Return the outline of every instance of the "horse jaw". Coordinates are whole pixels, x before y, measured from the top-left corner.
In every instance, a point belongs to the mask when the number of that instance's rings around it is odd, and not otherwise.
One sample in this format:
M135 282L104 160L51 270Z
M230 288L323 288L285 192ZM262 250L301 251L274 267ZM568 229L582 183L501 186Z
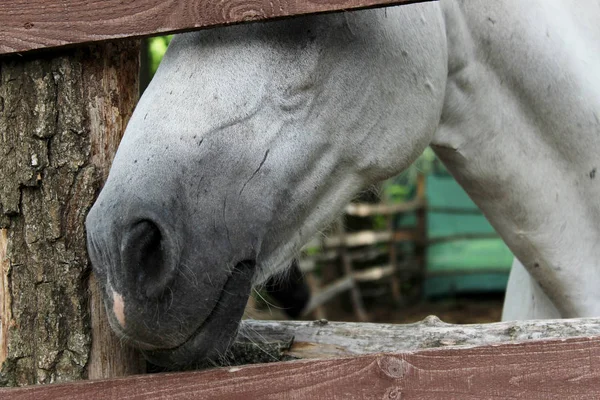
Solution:
M286 267L304 243L335 216L355 192L367 184L389 177L408 166L430 142L440 117L446 76L446 45L439 6L432 4L338 15L317 16L272 23L231 27L175 37L158 72L136 108L114 161L108 181L87 219L90 254L94 267L104 284L122 296L124 326L112 325L124 337L146 350L151 359L161 364L183 364L220 353L236 334L240 306L248 297L251 282L257 283ZM230 279L238 279L233 287L238 296L227 296ZM227 316L217 311L223 308L239 310ZM107 298L108 312L116 309ZM238 266L253 265L249 270Z

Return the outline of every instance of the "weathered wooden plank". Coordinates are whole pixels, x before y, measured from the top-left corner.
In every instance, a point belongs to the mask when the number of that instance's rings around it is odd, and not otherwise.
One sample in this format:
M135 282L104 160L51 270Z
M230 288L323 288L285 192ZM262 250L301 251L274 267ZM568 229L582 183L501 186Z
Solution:
M367 312L365 309L360 289L353 278L353 263L349 256L347 246L342 246L338 248L338 254L342 264L344 273L347 278L350 278L350 295L355 315L358 321L365 322L369 320ZM343 218L339 218L337 222L337 228L338 236L343 244L346 240L347 234Z
M416 198L416 199L400 203L379 203L375 204L359 203L351 203L346 206L345 211L347 215L362 217L378 215L390 215L402 213L413 212L426 207L427 203L424 198Z
M221 0L189 0L185 1L165 0L139 0L133 1L111 0L64 0L60 1L46 0L1 0L0 5L0 54L10 53L96 41L183 31L249 21L254 21L298 15L414 3L432 0Z
M600 319L582 319L511 321L488 324L446 324L433 315L420 322L412 324L388 324L310 321L271 321L243 320L239 342L249 341L258 345L265 344L265 346L278 341L287 341L291 336L295 339L292 345L284 354L297 358L311 358L338 357L389 352L410 352L441 347L450 348L512 343L534 340L600 336Z
M392 241L417 241L421 239L420 235L414 230L402 230L397 232L385 231L364 231L349 233L343 236L340 235L327 237L323 241L324 246L328 248L339 247L354 247L370 245L389 242Z
M344 398L421 400L520 399L534 400L595 399L600 398L600 337L539 341L462 349L445 349L427 350L410 353L392 353L323 360L306 360L283 363L217 369L212 371L140 376L120 379L0 390L0 397L14 400L77 399L86 398L153 399L302 399L340 399Z
M393 232L388 230L384 231L362 231L349 233L343 238L334 235L327 237L323 240L323 245L327 248L333 248L341 246L352 247L364 246L393 241L413 241L418 242L423 240L423 235L416 229L406 229ZM495 232L482 232L480 233L464 233L430 238L425 242L429 245L433 245L452 241L486 239L498 239L501 237ZM306 247L315 247L321 245L316 240L309 243ZM312 257L316 259L319 257Z
M325 304L338 295L353 288L354 281L352 276L346 276L335 281L322 288L318 289L315 293L311 294L311 298L308 305L305 308L302 313L303 316L307 316L318 307Z
M357 249L349 249L349 256L352 261L365 262L375 260L388 254L387 249L375 247L362 247ZM302 261L311 262L318 262L332 261L337 259L338 255L334 248L329 250L324 250L315 254L303 254L301 261L301 270L306 271L311 270L311 267L306 264L302 267Z
M406 263L399 263L395 265L387 265L375 266L353 272L353 276L356 282L369 282L379 280L393 275L398 269L399 265L403 265Z
M371 267L363 270L354 270L351 274L337 280L319 289L317 287L312 295L309 303L301 314L304 316L308 316L319 307L325 304L341 293L351 289L358 282L370 282L380 280L392 276L397 270L400 265L403 271L407 271L410 264L403 262L395 266L391 265L383 265ZM313 266L299 265L303 272L312 271Z

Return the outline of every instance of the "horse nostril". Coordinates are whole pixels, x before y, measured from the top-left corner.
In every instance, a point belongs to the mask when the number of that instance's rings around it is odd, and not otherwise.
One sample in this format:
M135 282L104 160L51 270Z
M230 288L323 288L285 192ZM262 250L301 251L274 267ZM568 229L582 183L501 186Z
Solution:
M158 226L150 220L143 220L133 225L129 231L125 233L122 245L122 262L128 282L135 286L135 291L147 297L158 297L162 294L173 277L174 265L169 256L169 250Z

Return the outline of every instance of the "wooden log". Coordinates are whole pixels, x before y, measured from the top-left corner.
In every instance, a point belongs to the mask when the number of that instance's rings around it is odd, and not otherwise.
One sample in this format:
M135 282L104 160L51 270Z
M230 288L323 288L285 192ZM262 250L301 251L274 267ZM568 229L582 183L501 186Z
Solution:
M355 282L370 282L375 281L395 275L398 270L404 263L397 263L390 265L374 266L356 271L354 271L353 275Z
M318 292L320 287L320 280L312 273L310 272L306 274L306 281L310 289L311 293L311 299L302 314L304 316L315 319L323 319L327 318L326 310L323 306L322 302L315 302L311 303L312 300ZM306 310L310 309L310 311Z
M63 0L59 2L48 0L1 0L0 5L0 54L29 51L37 49L113 39L171 33L236 23L286 17L299 15L415 3L429 0L342 0L328 1L306 0L227 0L223 1L205 0L170 1L158 0L141 0L133 1L111 0Z
M444 332L458 335L449 338L463 338L478 330L479 344L485 343L498 334L512 343L478 345L474 347L444 347L449 343L444 336L428 343L426 350L418 350L413 346L404 346L400 340L395 343L402 348L409 347L414 349L349 357L334 356L326 359L316 359L238 367L221 368L209 371L148 375L117 379L14 389L0 389L0 397L14 400L79 399L83 398L172 399L295 399L299 398L326 399L360 398L367 399L473 400L478 399L579 400L600 398L600 337L586 337L590 333L597 335L600 320L529 321L521 323L492 324L491 334L485 333L485 326L466 325L467 333L460 333L461 327L444 324L433 318L416 325L422 343L427 343L432 327L434 336ZM321 333L311 337L327 339L326 324L313 324ZM541 337L561 337L556 339L513 341L530 337L537 334ZM363 337L355 337L354 342L371 342Z
M363 262L373 261L379 258L386 256L388 252L385 248L373 247L360 247L362 248L348 250L349 256L352 261ZM303 255L302 260L304 262L300 268L304 271L312 270L316 267L312 263L336 260L338 257L337 251L333 250L324 250L324 251L311 255Z
M401 203L379 203L375 204L357 203L351 203L346 206L345 211L346 214L353 216L363 217L379 215L389 215L412 212L422 209L426 206L426 202L424 198L416 198L416 199Z
M413 293L414 298L422 298L423 294L423 284L427 269L427 252L428 226L427 219L429 207L426 200L426 175L420 172L417 176L417 191L416 195L418 199L423 199L427 206L416 211L416 217L417 221L416 226L416 232L420 239L415 241L414 256L419 267L419 271L413 275L413 279L416 278L416 289Z
M391 273L388 275L390 280L390 288L394 304L398 306L401 302L402 296L400 281L398 274L396 273L398 268L398 262L397 245L393 235L396 233L397 223L397 214L389 214L385 215L387 230L392 231L392 238L388 244L388 261L391 267ZM388 196L385 200L384 206L394 206L394 204L390 204L390 200Z
M365 308L360 290L354 278L353 273L354 273L352 260L350 258L348 254L348 250L345 245L342 244L338 249L339 256L341 261L345 277L350 280L351 285L350 290L351 299L356 317L359 321L366 322L369 318ZM346 243L346 231L343 218L339 218L337 224L337 232L342 243Z
M399 271L398 267L404 272L412 270L407 268L411 264L403 262L394 266L390 265L376 266L365 269L358 270L354 270L351 275L337 280L324 287L311 286L312 291L311 300L304 310L302 314L305 317L309 316L320 307L328 302L338 295L348 290L352 289L356 282L371 282L380 280L391 276ZM419 271L418 267L414 267L412 271ZM312 274L310 274L312 280Z
M304 272L314 271L317 267L316 263L319 262L337 260L337 253L333 251L325 251L324 253L308 256L304 256L299 263L300 269ZM366 262L373 261L387 254L386 249L376 248L362 248L349 251L349 256L352 261ZM414 270L411 266L418 263L419 259L415 257L408 257L398 264L398 270Z
M395 267L389 264L381 265L375 265L357 270L353 272L354 279L358 282L365 282L376 281L390 276L397 273L416 273L420 272L420 267L417 263L417 259L409 259L398 263ZM305 273L314 271L314 265L309 261L300 264L300 269ZM444 270L443 275L456 275L473 273L473 270L459 270L456 274L453 270L447 273ZM501 272L506 273L507 269L493 269L493 273ZM436 273L429 273L428 276L434 276Z
M318 308L331 300L338 295L346 291L351 290L354 286L354 282L352 276L346 276L331 283L324 287L318 289L312 293L309 303L301 314L305 317L309 315Z
M29 57L5 57L0 62L0 243L0 386L13 386L81 379L90 376L110 376L141 371L135 355L117 340L111 343L110 330L92 332L90 321L90 305L88 287L90 267L87 255L84 220L107 173L114 153L136 101L139 47L137 42L122 42L118 44L104 44L75 50L59 52L36 59ZM114 355L122 356L117 371L99 366L111 360ZM104 310L101 305L92 309L93 318ZM98 358L91 348L102 349ZM97 368L107 373L95 373Z
M388 324L312 321L266 321L244 320L241 329L247 339L239 338L242 343L246 340L252 340L259 346L261 342L272 343L280 338L283 342L293 336L294 340L291 348L283 352L284 355L300 358L313 358L336 357L386 352L409 352L426 349L444 347L460 348L505 343L514 343L531 340L600 336L600 318L582 319L514 321L485 324L470 324L464 325L444 323L435 316L430 316L420 322L412 324Z
M348 233L343 237L339 235L325 238L323 243L326 248L337 247L353 247L371 245L381 243L386 243L392 241L400 242L403 241L416 241L421 239L420 235L416 232L411 230L402 230L397 232L385 231L363 231L351 233Z
M402 230L394 232L390 231L363 231L346 234L344 238L337 236L331 236L324 239L323 243L326 248L338 247L340 246L353 247L364 246L393 241L413 241L420 244L424 239L423 235L419 229L414 230ZM488 239L500 239L500 236L495 232L482 232L480 233L463 233L452 235L429 238L426 242L427 245L431 245L454 241L465 240Z

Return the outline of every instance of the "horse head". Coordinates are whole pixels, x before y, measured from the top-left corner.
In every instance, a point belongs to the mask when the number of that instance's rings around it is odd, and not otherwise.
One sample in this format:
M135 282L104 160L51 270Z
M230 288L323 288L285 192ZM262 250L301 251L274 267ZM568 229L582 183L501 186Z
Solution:
M87 219L88 245L93 267L102 285L111 326L119 335L142 349L150 360L161 365L178 365L220 356L234 338L252 286L285 269L307 241L335 217L356 192L364 186L396 174L410 164L430 142L441 114L447 65L442 15L434 4L344 14L307 17L284 21L222 28L175 36L155 77L140 100L118 149L107 181Z

